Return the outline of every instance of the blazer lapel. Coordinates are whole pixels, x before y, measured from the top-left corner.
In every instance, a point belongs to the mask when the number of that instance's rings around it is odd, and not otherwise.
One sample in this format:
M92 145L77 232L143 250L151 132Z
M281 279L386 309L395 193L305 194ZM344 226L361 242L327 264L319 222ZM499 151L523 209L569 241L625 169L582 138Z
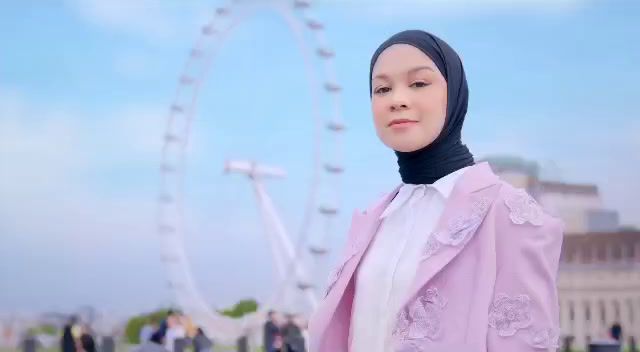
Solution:
M380 216L399 190L399 185L395 190L370 207L362 213L358 211L353 215L352 222L352 226L349 232L349 237L345 253L342 257L338 266L330 276L327 290L325 297L317 311L318 316L316 317L317 325L314 329L317 335L314 338L314 343L319 343L323 340L327 327L343 299L353 297L343 297L347 288L352 280L357 267L370 243L375 235L381 223ZM349 322L344 322L347 327Z
M349 241L347 245L346 252L337 268L332 275L328 294L341 296L344 292L365 252L375 235L381 223L380 216L388 205L398 192L399 185L395 190L367 209L362 213L358 212L354 215L353 222L353 227L349 235Z
M407 302L411 299L438 273L460 253L476 232L498 194L499 188L498 178L491 170L487 163L480 163L467 170L456 184L435 229L431 234L423 250L423 254L412 285L407 296Z

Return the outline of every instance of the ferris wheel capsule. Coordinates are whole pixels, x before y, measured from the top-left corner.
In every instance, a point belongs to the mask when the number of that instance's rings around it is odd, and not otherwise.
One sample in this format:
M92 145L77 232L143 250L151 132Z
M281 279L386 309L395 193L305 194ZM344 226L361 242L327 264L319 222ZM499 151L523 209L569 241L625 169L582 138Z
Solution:
M329 49L323 48L321 48L317 50L317 54L321 57L326 59L331 58L332 58L335 56L335 52Z
M306 24L309 29L317 31L318 30L322 30L324 29L324 25L320 22L312 19L308 19L306 22Z
M201 30L202 34L206 36L209 36L216 33L217 32L212 26L208 25L204 26L203 26Z
M310 7L311 6L311 2L307 0L294 0L294 8L297 9L306 9Z
M321 206L319 209L320 213L324 215L331 216L335 215L338 213L338 209L334 207L330 206Z
M343 172L344 170L344 168L340 166L331 164L325 164L325 170L330 173L339 174Z
M331 131L336 132L340 132L345 130L345 126L343 123L336 121L331 121L327 123L327 128Z
M310 246L309 249L309 250L311 254L321 256L327 254L329 250L325 247L314 246Z
M220 16L225 16L229 15L230 11L228 8L224 7L221 7L216 9L216 14Z

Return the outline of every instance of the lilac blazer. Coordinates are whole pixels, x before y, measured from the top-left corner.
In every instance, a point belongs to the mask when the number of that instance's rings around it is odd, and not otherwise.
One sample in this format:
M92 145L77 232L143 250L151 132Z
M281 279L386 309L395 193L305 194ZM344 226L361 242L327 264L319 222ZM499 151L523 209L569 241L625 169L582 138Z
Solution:
M487 163L480 163L469 168L461 177L454 188L436 228L424 249L422 259L402 310L397 313L396 325L392 335L396 351L455 352L485 352L554 351L558 344L559 330L559 313L556 280L564 226L561 220L547 214L525 191L516 189L497 178ZM354 279L359 265L380 224L379 217L396 194L397 189L364 211L354 213L345 250L337 268L331 278L324 299L312 316L309 324L311 352L348 352L350 343L350 321L355 288Z

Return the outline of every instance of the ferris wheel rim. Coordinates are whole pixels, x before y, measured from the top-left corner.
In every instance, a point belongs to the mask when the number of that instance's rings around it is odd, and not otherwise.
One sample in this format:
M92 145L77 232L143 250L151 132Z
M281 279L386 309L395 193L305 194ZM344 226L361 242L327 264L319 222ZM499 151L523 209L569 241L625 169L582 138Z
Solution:
M189 77L186 73L191 63L195 60L197 55L204 55L202 44L206 37L213 34L213 23L217 15L222 17L226 14L217 9L215 17L204 26L196 44L192 50L183 70L170 111L165 132L165 140L163 144L161 171L161 189L159 197L158 233L163 236L163 242L166 238L167 233L181 233L180 238L184 236L185 229L184 220L184 174L187 156L185 151L188 145L190 133L190 125L196 114L198 101L199 85L203 83L205 79L194 81L194 77ZM177 204L175 211L180 213L177 217L175 227L165 224L162 218L163 204L171 202ZM177 104L181 88L186 85L196 86L194 97L190 106L186 108ZM167 159L167 151L172 143L179 143L181 152L179 160L180 165L172 165ZM183 115L187 122L187 126L181 141L178 135L173 133L172 126L179 113ZM180 185L173 196L167 191L167 173L178 173L177 181ZM190 265L185 252L182 238L180 246L177 250L183 257L182 267L190 272ZM185 284L197 296L201 296L195 285L194 280L188 275ZM342 131L335 128L341 121L339 114L335 114L332 121L334 129L328 128L336 132ZM322 163L319 159L314 162L314 174L321 174ZM320 127L322 120L321 116L315 116L316 130ZM324 85L328 91L332 90L337 93L336 86L331 86L330 82ZM312 208L317 202L308 200L312 205L307 204L306 211L312 212ZM309 27L317 26L318 22L306 22ZM309 2L303 0L293 2L298 5ZM314 143L314 149L320 149L317 139ZM208 60L210 65L213 61L213 54ZM181 289L174 287L170 288L174 291ZM325 50L322 55L329 55ZM318 108L313 109L317 115ZM209 309L210 314L215 313ZM174 292L174 297L179 295ZM339 110L339 106L333 108Z

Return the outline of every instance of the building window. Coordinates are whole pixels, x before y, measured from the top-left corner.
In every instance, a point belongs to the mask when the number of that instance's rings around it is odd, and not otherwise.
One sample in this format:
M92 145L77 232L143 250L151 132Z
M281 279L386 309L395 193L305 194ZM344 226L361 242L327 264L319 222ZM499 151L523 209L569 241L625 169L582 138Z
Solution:
M599 244L601 245L597 245L596 249L597 257L597 262L606 262L607 260L607 253L606 255L607 247L603 244Z
M585 319L586 321L590 321L591 319L591 315L590 306L588 302L584 302Z
M623 245L621 244L612 244L613 248L613 257L614 261L621 261L623 258Z
M602 326L606 326L606 318L605 309L605 305L603 301L599 301L599 305L600 321Z
M574 305L573 301L569 301L569 320L572 324L575 320L575 314Z
M585 263L591 263L592 255L592 251L590 247L585 245L586 246L582 247L582 262Z
M631 244L633 243L628 243L624 246L626 249L626 258L632 261L635 255L634 246Z
M613 303L614 311L614 320L619 323L620 323L621 318L620 315L620 305L618 301L616 300L615 299Z
M627 309L629 316L629 321L632 325L634 322L634 314L633 303L631 299L627 299Z
M561 254L561 258L560 261L564 263L571 263L573 260L573 251L569 252L564 252Z

